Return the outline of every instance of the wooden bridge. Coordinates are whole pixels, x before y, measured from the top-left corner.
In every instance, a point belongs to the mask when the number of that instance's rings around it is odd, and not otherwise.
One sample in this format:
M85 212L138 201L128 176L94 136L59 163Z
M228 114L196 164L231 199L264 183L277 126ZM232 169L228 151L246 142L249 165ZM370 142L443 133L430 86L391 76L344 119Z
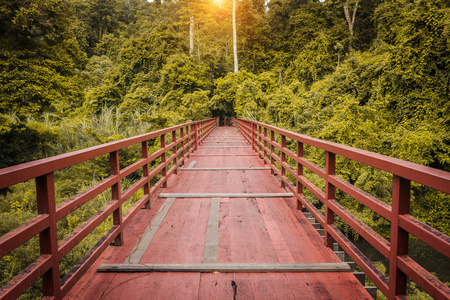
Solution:
M59 299L282 299L371 299L371 295L352 272L356 263L389 299L406 299L408 277L436 299L450 299L450 289L408 256L408 237L412 234L450 259L450 238L409 215L410 181L450 194L450 173L369 152L308 137L265 124L241 119L234 120L235 126L220 127L218 118L180 125L135 137L0 170L0 189L31 179L36 178L38 217L0 237L0 256L4 256L34 236L39 235L41 256L0 290L0 299L15 299L41 277L44 297ZM105 179L59 205L55 204L53 172L109 153L111 175ZM392 206L375 198L335 175L337 155L386 171L393 174ZM61 241L57 239L57 222L109 188L113 198L105 207ZM111 229L62 280L59 273L59 261L110 215L114 217ZM336 188L391 222L391 237L389 242L339 204L335 197ZM350 226L391 262L386 276L333 224L338 217ZM119 151L137 144L142 148L142 158L129 166L121 167ZM326 154L326 167L322 168L303 157L304 144L324 150ZM126 214L121 211L123 203L141 189L143 195ZM318 187L305 177L306 168L325 181L325 189ZM122 191L121 180L132 174L143 174L128 189ZM324 213L309 202L307 190L323 203ZM341 248L355 262L343 262ZM160 143L159 149L149 154L149 144Z

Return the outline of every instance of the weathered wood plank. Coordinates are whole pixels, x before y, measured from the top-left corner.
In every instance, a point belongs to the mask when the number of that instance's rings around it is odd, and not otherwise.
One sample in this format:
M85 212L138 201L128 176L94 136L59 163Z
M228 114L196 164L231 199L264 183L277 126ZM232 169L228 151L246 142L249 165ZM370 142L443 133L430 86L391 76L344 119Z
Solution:
M207 228L205 241L205 245L203 259L203 263L217 263L218 255L219 231L219 225L220 203L220 198L212 198L211 202L210 211Z
M210 199L204 198L202 199L189 199L175 200L159 229L141 260L141 263L159 264L174 263L202 263L206 230L210 207Z
M135 264L139 263L161 224L175 199L176 198L167 198L165 202L161 207L155 217L150 224L146 229L141 238L135 246L125 261L126 263L131 264Z
M101 264L96 271L101 272L184 272L191 272L212 273L216 272L223 273L257 273L280 272L284 273L321 272L350 272L350 267L345 263L260 263L196 263L192 264Z
M161 198L274 198L293 197L293 193L162 193L158 196Z

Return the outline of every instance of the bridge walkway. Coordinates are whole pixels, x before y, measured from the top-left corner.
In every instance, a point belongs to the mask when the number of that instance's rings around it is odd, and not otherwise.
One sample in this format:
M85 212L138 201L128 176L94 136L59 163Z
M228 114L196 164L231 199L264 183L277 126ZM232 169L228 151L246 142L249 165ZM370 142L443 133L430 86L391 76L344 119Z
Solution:
M139 211L124 232L125 244L119 247L109 247L70 291L66 299L372 299L367 292L331 249L324 246L323 240L303 214L294 209L292 196L287 193L260 158L254 153L246 140L235 127L220 127L215 129L190 157L176 175L172 175L168 181L168 187L160 189L162 193L153 196L151 209ZM234 270L225 270L231 266Z

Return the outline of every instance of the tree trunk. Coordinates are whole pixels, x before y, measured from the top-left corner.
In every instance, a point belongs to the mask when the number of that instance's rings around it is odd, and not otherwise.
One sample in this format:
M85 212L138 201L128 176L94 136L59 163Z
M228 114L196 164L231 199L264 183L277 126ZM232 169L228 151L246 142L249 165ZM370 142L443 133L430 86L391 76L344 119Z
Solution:
M236 24L236 18L235 14L236 6L236 0L233 0L232 23L233 21L233 45L234 63L234 73L238 73L238 64L237 47L237 43Z
M353 50L352 45L353 36L354 32L353 29L354 27L356 14L359 1L360 0L356 0L355 3L353 10L352 18L350 18L349 7L349 0L346 0L346 3L343 8L344 8L344 12L347 23L348 23L350 35L349 48L349 52L351 52Z
M193 56L194 52L194 16L191 16L190 19L190 40L189 53L191 57Z
M199 35L199 26L197 23L197 40L198 56L198 61L200 64L201 60L200 48Z

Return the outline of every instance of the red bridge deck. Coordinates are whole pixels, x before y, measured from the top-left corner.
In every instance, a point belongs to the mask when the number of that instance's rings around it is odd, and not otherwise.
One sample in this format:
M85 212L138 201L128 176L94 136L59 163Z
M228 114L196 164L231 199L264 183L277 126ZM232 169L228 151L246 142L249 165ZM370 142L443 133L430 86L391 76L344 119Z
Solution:
M139 211L124 232L125 245L118 247L109 247L65 297L76 299L370 299L369 294L349 270L329 271L333 264L341 266L339 259L330 248L325 247L323 240L303 214L294 209L292 197L287 197L286 190L280 188L280 184L250 147L238 130L230 127L222 127L214 130L180 170L178 174L170 176L167 188L161 190L160 197L152 199L152 209ZM201 272L151 272L141 269L136 272L120 272L127 268L139 268L206 268ZM315 272L308 271L256 273L262 268L299 267L304 268L308 262ZM257 267L253 272L212 272L228 265L225 263L238 263L234 267L240 270L247 267ZM109 269L104 264L113 272L99 272L98 267Z

